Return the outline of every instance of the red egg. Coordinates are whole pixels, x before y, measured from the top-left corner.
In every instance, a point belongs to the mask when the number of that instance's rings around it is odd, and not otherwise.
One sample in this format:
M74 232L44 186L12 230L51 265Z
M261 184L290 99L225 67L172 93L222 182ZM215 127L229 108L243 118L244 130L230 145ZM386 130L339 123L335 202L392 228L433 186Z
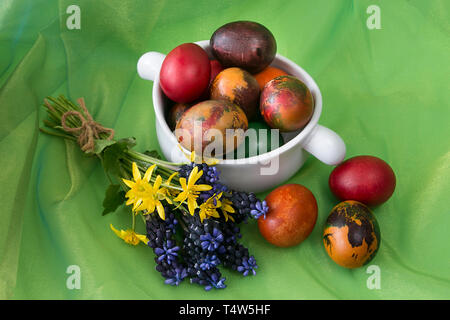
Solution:
M185 43L172 50L165 58L161 67L160 76L160 82L161 88L168 98L179 103L185 103L192 102L200 97L209 86L211 73L211 65L207 53L199 46L193 43Z
M210 60L211 69L210 76L210 81L208 86L202 95L201 94L200 100L209 100L210 98L210 88L214 80L219 73L223 70L223 66L221 65L219 61L215 60Z
M334 195L341 200L353 200L361 202L369 206L375 206L386 202L394 192L396 184L396 178L392 169L385 161L373 156L356 156L345 161L336 167L331 173L329 179L329 186Z

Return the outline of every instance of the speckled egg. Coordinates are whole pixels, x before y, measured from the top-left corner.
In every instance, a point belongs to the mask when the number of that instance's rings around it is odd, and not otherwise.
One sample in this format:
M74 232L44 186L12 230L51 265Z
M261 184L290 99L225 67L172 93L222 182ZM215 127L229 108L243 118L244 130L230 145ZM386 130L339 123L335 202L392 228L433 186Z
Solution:
M207 100L194 105L185 112L177 123L175 134L179 143L187 149L208 157L220 155L226 152L233 151L243 140L244 134L248 127L248 120L243 110L238 106L226 100Z

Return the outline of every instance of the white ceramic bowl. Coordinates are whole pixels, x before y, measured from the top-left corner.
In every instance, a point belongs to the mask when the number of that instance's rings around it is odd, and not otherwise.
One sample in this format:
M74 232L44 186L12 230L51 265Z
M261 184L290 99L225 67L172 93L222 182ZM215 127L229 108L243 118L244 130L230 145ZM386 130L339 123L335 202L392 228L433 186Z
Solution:
M277 54L271 65L281 69L303 81L311 91L314 99L315 107L313 115L308 124L300 131L283 134L285 144L276 149L258 156L243 159L221 160L217 166L221 173L221 181L232 189L259 192L267 190L281 184L294 175L305 162L309 152L321 161L329 165L338 165L345 157L346 149L343 140L333 131L318 124L322 109L322 98L321 93L317 85L310 75L299 66L287 58ZM147 52L139 60L137 66L138 75L144 79L153 81L153 103L156 119L156 128L158 140L162 151L167 160L174 162L186 162L186 157L180 149L176 137L170 129L165 118L165 104L166 99L160 87L159 78L159 72L165 55L157 52ZM208 40L197 42L208 54L212 59L212 55ZM185 153L190 154L186 149Z

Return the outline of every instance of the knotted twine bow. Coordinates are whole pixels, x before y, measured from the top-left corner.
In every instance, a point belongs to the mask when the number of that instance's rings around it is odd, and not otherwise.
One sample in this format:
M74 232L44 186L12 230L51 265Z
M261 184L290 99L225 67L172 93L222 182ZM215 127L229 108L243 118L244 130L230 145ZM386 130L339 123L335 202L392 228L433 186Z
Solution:
M61 124L63 128L66 132L72 133L78 136L78 142L80 146L82 151L87 152L93 152L95 147L95 143L94 139L100 139L100 133L109 133L107 140L113 139L114 135L114 130L110 128L106 128L94 121L87 109L83 98L79 98L77 101L82 109L84 116L81 112L72 110L64 113L61 118ZM66 124L66 118L71 115L79 118L81 122L81 126L72 128Z

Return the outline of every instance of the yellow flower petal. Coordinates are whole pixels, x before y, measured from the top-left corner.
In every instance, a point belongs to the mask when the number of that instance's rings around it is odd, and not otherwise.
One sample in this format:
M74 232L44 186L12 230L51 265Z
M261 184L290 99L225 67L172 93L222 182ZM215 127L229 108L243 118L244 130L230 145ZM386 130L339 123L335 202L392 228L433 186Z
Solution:
M174 209L175 210L179 208L183 203L184 202L180 202Z
M132 167L133 179L136 181L141 180L141 175L137 165L135 162L133 162Z
M112 224L110 224L110 227L113 232L120 238L122 239L122 236L120 231L114 228Z
M220 162L219 159L213 158L205 158L205 160L204 158L205 162L208 166L212 166L216 165Z
M189 197L187 201L188 203L188 208L191 215L193 216L195 212L196 206L197 208L197 203L195 199L191 197Z
M190 155L190 160L191 162L195 162L196 156L195 151L192 151Z
M215 210L211 211L209 211L209 215L213 217L218 218L220 217L219 213Z
M187 159L190 160L190 158L192 154L192 153L190 154L186 152L185 151L181 145L179 144L177 144L178 147L182 152Z
M200 216L201 223L203 223L204 218L205 220L206 214L202 209L199 213L199 218Z
M166 182L167 185L170 186L171 181L178 173L177 171L175 172L169 176L169 177Z
M148 182L150 181L152 174L156 166L156 164L155 164L151 166L146 170L146 171L143 179L147 181Z
M183 202L187 197L187 193L185 192L180 192L180 194L178 194L178 195L174 200L174 201L179 202Z
M212 189L212 186L203 184L199 185L196 185L193 187L195 191L207 191Z
M133 211L137 211L135 210L142 204L142 200L139 200L135 202L132 209Z
M147 244L149 241L147 237L145 235L135 234L135 235L139 240L145 244Z
M184 178L180 178L180 179L179 181L181 186L183 190L186 190L187 188L186 179Z
M166 200L169 204L172 204L172 201L168 195L170 195L169 190L166 188L161 188L158 192L158 197L161 201L162 199Z
M149 202L146 207L146 208L148 212L149 213L153 213L155 210L156 206L155 201L149 201Z
M130 188L133 188L135 184L136 183L130 180L124 179L121 180Z
M198 168L196 165L193 170L191 172L189 176L187 184L188 188L192 187L198 179L199 178L196 178L198 174ZM201 172L200 178L203 173L203 171L199 171Z
M156 204L157 211L162 220L165 220L165 212L164 208L161 203L161 202L158 201L157 206Z
M159 175L158 175L154 183L153 187L153 191L156 193L158 190L162 182L162 177Z
M194 184L198 181L197 180L201 178L203 174L203 170L201 170L195 174L194 181L192 184Z
M138 214L139 211L142 211L147 209L146 202L142 201L133 211L135 211L135 214Z
M235 211L233 207L227 204L222 204L222 209L227 212L234 213Z

